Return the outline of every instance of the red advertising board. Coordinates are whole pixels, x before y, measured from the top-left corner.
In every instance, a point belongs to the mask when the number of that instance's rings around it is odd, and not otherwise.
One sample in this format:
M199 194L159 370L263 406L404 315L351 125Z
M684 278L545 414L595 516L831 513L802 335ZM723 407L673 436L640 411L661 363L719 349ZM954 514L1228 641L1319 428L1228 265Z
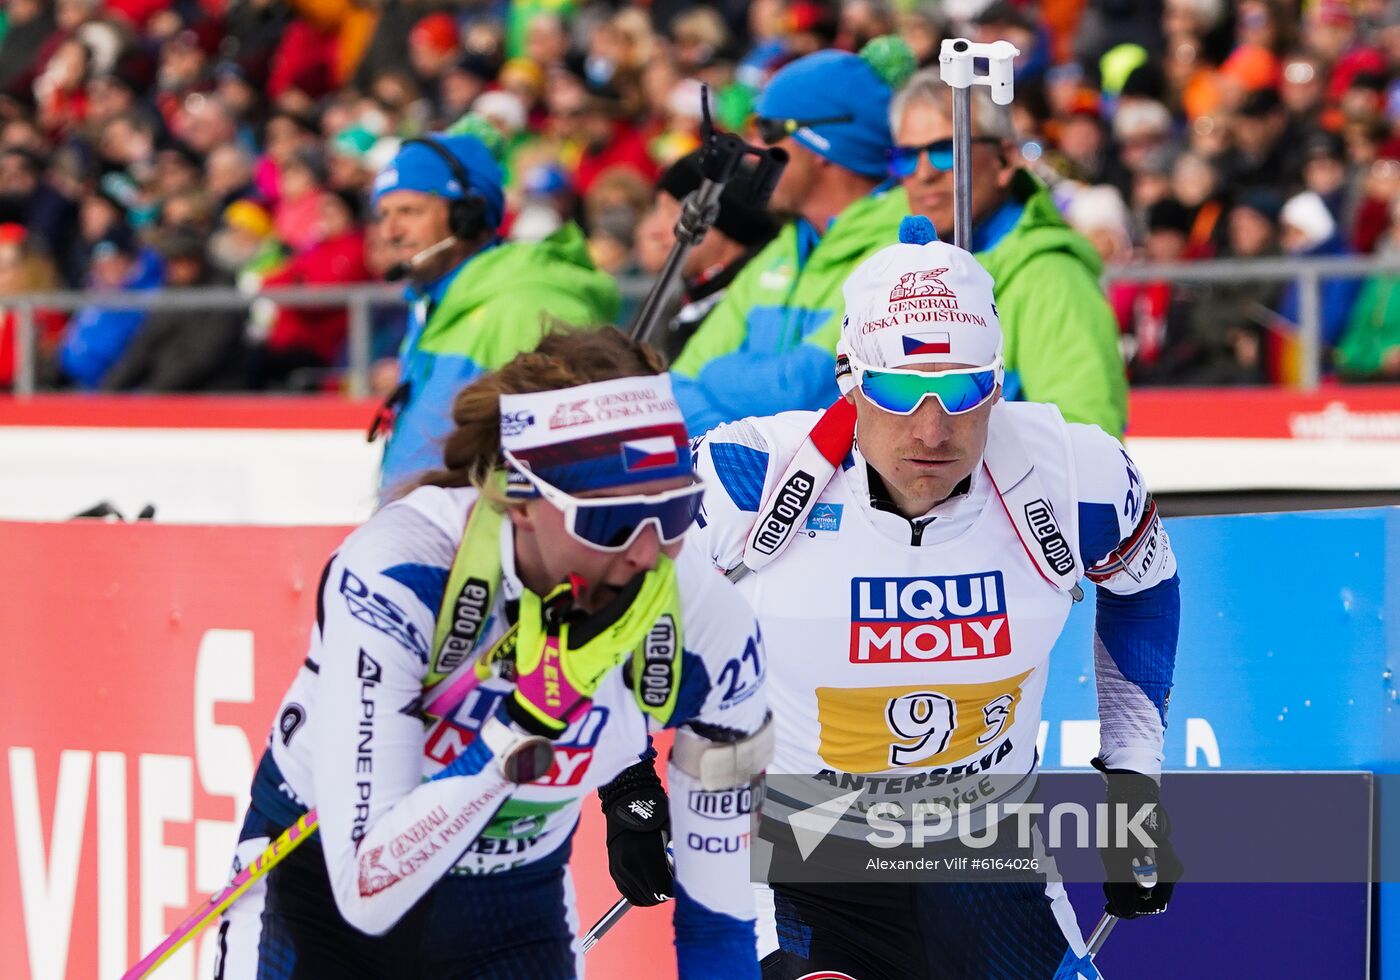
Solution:
M0 549L13 573L0 595L5 680L0 695L0 781L6 797L0 816L0 976L42 979L116 977L167 934L203 898L223 885L249 781L281 694L304 656L320 569L348 529L13 523L0 523ZM645 962L647 977L671 976L669 908L634 910L588 957L593 975L618 976ZM609 880L596 799L588 799L574 850L580 918L589 925L617 898ZM207 976L214 949L206 936L155 973L156 978Z
M1130 395L1128 438L1202 438L1400 441L1400 386L1343 386L1333 384L1308 392L1269 388L1139 388Z

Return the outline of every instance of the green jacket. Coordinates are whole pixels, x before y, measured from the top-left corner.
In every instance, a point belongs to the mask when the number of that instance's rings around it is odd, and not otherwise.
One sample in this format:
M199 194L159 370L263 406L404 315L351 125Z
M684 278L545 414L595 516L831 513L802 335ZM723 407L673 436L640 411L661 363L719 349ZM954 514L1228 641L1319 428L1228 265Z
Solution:
M1127 377L1118 344L1118 324L1099 284L1102 261L1087 239L1067 226L1043 184L1023 170L1013 179L1012 195L1023 203L1023 212L1013 228L989 249L976 256L993 277L1004 342L1006 398L1055 403L1068 421L1095 423L1121 440L1127 415Z
M842 284L861 261L897 239L900 219L909 212L905 193L899 187L859 199L844 210L815 244L804 240L800 222L790 222L736 277L718 306L710 313L672 366L676 396L694 436L722 422L794 409L819 409L828 406L839 394L834 378L834 355L843 313Z
M472 256L455 275L423 325L424 297L415 294L408 333L400 350L400 377L409 385L386 450L381 475L381 494L427 469L441 466L441 444L452 428L451 406L457 391L482 373L501 367L519 353L535 348L551 320L581 326L611 323L619 310L619 293L613 278L593 268L581 230L571 222L539 243L503 243Z
M1400 277L1383 276L1366 280L1351 313L1345 330L1334 352L1334 362L1338 371L1344 378L1360 380L1378 378L1386 374L1384 360L1388 352L1400 349Z

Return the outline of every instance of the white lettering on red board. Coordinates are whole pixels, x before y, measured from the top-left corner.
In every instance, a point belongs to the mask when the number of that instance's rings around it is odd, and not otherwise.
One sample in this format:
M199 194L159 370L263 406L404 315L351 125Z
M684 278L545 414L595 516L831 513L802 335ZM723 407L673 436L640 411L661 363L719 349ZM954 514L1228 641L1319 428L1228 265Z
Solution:
M8 749L9 788L15 820L14 841L30 976L37 980L59 980L67 976L80 867L95 860L98 916L96 940L98 976L117 976L166 937L195 901L224 886L253 774L254 755L248 737L241 727L215 722L216 704L253 701L254 647L252 631L215 629L204 632L196 656L193 693L195 755L139 754L135 764L136 786L130 786L127 753L66 749L58 753L55 798L40 801L38 767L53 760L37 758L33 746L13 746ZM129 946L127 799L133 788L137 799L138 950ZM193 820L195 775L206 795L231 798L234 820ZM193 943L161 966L161 980L179 980L197 975ZM194 852L166 843L168 824L193 821ZM211 975L217 932L211 929L199 945L198 976ZM83 855L91 794L95 808L96 855ZM96 755L96 790L90 793ZM150 710L171 710L166 704Z

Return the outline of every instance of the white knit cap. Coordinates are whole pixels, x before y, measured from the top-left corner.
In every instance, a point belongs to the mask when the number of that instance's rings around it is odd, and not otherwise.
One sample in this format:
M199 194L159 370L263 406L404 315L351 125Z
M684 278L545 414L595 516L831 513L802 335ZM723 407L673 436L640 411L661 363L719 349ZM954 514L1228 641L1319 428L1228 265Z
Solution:
M1322 198L1315 192L1307 191L1298 194L1288 200L1283 207L1280 216L1280 224L1293 226L1306 237L1306 248L1313 248L1330 239L1336 231L1336 222Z
M928 219L916 215L902 219L899 244L889 245L860 264L843 285L845 312L838 354L845 353L871 367L895 367L924 364L988 365L1000 354L1002 339L991 276L969 252L938 240Z

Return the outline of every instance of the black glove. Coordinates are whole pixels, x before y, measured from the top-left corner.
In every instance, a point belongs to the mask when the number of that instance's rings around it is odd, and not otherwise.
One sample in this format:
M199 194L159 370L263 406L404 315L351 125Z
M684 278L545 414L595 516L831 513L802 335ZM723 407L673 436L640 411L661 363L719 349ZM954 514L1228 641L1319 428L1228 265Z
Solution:
M1171 822L1160 800L1160 786L1151 777L1128 770L1108 768L1100 758L1094 758L1091 764L1106 776L1109 811L1108 834L1109 847L1099 848L1107 879L1103 887L1107 901L1105 911L1119 918L1128 919L1165 912L1176 883L1181 878L1183 867L1170 842ZM1131 820L1143 805L1153 805L1153 812L1136 825L1156 846L1147 848L1130 829L1125 833L1126 847L1116 847L1120 825ZM1121 813L1117 804L1125 804Z
M647 759L621 772L613 781L599 790L605 820L610 873L621 895L634 905L643 907L657 905L673 896L673 875L667 852L669 840L669 812L667 796L655 771L654 761Z

